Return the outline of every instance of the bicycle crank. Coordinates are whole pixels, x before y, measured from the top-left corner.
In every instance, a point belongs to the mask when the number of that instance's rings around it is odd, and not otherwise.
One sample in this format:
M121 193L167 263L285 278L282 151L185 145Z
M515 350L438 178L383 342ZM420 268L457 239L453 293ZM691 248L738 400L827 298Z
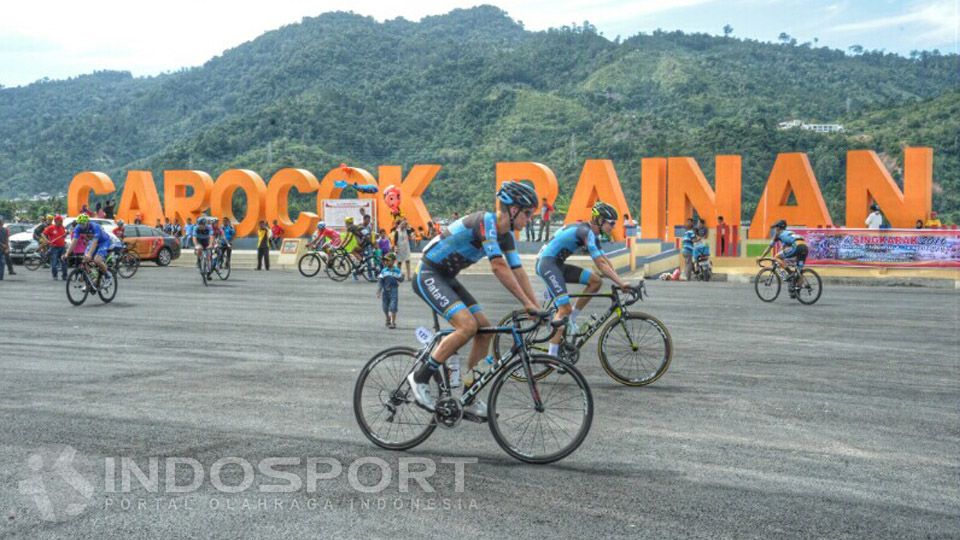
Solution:
M463 410L458 399L451 397L446 397L437 401L435 408L435 416L438 423L441 427L450 429L459 424L463 416Z

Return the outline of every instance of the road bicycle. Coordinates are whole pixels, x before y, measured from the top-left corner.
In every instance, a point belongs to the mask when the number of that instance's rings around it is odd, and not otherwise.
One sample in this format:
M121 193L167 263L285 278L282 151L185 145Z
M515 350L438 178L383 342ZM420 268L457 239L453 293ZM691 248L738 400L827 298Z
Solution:
M38 250L26 255L23 262L23 266L29 270L34 271L40 268L40 267L49 268L51 264L50 259L50 249L46 247L40 247Z
M301 256L298 262L298 271L305 277L314 277L325 267L330 259L330 249L327 245L322 247L316 247L312 248Z
M763 302L773 302L779 296L783 282L787 283L791 298L796 298L801 304L812 305L818 301L822 293L822 281L820 277L813 269L805 267L798 273L795 267L782 265L776 258L765 257L756 261L761 268L755 277L754 282L756 294Z
M389 348L374 355L360 372L354 390L353 402L356 419L365 436L379 447L394 450L410 449L425 441L438 426L454 428L463 420L481 422L485 420L465 413L464 409L489 385L488 414L487 420L495 441L508 454L521 461L537 464L551 463L567 456L578 448L588 434L593 419L593 400L587 381L572 364L552 356L530 353L522 336L536 330L549 319L551 312L536 313L528 327L523 326L527 315L523 311L511 313L508 325L478 329L478 333L511 335L513 346L508 355L497 361L458 397L450 383L450 370L445 365L431 382L431 395L438 396L435 410L431 411L417 404L406 377L427 361L441 339L454 330L439 331L436 315L433 334L426 328L418 328L418 337L424 345L419 349L402 346ZM549 370L551 375L538 379L528 375ZM511 377L515 373L525 374L524 378Z
M210 247L202 248L198 261L198 267L204 286L207 286L210 278L213 266L212 255L212 250Z
M128 279L133 277L136 273L140 265L140 259L138 255L126 246L119 250L111 250L107 258L106 263L113 272L123 278Z
M327 275L334 281L342 281L351 275L362 275L368 282L376 282L382 269L382 262L375 254L374 250L370 249L365 251L361 260L357 261L352 255L341 249L337 249L332 256L329 263L326 268Z
M558 357L572 364L576 364L585 345L598 331L597 355L603 368L610 377L621 384L636 387L648 385L656 381L666 373L672 360L672 337L664 323L652 315L637 311L630 311L628 307L643 299L646 290L643 282L637 286L624 289L612 285L610 293L579 293L569 294L571 300L584 297L609 299L611 303L606 312L599 315L595 314L576 331L567 331L562 339ZM549 345L549 337L532 334L528 339L528 347L536 351L546 353ZM493 348L495 358L502 357L507 347L499 337L495 336ZM555 312L555 305L553 299L546 304L548 311ZM547 373L535 373L536 377L544 377Z
M82 305L89 294L97 294L103 303L109 303L115 298L119 281L113 271L103 274L94 262L82 262L69 273L66 285L66 293L69 301L76 306Z

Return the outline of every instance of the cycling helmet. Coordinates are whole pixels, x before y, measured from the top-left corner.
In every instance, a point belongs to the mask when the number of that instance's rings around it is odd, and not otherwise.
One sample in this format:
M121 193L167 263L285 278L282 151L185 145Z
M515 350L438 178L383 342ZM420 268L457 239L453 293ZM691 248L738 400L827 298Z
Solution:
M773 224L774 229L775 228L781 228L785 229L787 227L787 223L785 220L781 219Z
M80 214L76 219L76 223L79 225L84 225L88 223L89 223L89 218L90 217L85 214Z
M326 225L324 221L321 221L317 223L317 229L320 230L324 230L326 227Z
M592 208L592 218L596 220L611 221L616 222L619 216L618 211L612 206L602 201L597 201Z
M54 215L52 214L47 214L45 219L49 221L54 219Z
M508 181L503 184L497 193L497 198L502 204L510 206L518 206L521 208L534 208L538 206L538 200L536 191L528 185L517 181Z
M122 219L118 219L116 223L117 223L118 226L122 226L124 225L124 221Z
M390 252L390 253L385 254L383 258L385 262L386 261L394 261L396 260L396 256L394 253Z
M207 218L203 217L201 217L197 219L196 223L198 226L207 224Z
M354 224L354 220L353 217L346 217L344 223L345 221L345 225L352 225Z

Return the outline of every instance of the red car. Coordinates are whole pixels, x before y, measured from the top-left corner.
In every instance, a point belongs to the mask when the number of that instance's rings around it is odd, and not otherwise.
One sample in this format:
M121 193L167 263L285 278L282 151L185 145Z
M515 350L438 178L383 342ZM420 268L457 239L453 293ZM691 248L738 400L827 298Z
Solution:
M155 261L158 266L168 266L172 260L179 258L181 251L178 239L156 228L143 225L125 225L124 230L124 243L137 253L142 261Z

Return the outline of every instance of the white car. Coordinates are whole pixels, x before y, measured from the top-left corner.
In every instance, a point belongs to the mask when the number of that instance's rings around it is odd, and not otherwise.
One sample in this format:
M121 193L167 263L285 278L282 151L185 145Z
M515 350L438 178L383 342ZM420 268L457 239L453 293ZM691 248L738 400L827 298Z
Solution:
M33 239L33 227L29 230L15 234L10 237L10 256L14 263L22 264L25 257L39 249L39 245L37 241ZM93 217L90 221L98 224L103 227L114 243L121 242L112 232L116 225L113 220ZM70 235L76 218L66 217L63 222L65 228L68 232L67 245L68 253L71 242Z

